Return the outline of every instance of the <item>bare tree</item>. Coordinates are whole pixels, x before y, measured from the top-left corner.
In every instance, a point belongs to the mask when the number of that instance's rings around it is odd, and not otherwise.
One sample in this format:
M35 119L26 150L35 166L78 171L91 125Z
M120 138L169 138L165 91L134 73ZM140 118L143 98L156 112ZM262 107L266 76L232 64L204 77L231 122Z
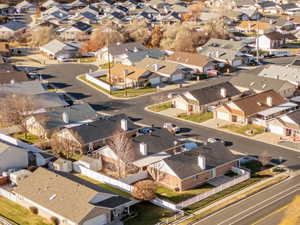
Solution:
M33 99L29 96L24 95L8 94L10 95L6 95L0 99L0 105L2 106L0 112L0 120L2 125L6 126L10 126L17 125L24 131L26 131L26 118L33 114L35 109L36 109L33 103Z
M155 163L148 167L148 171L152 178L157 182L159 182L164 179L165 175L165 173L161 170L163 166L164 165L158 162L156 163Z
M140 181L134 184L134 188L132 193L133 197L134 197L140 200L148 201L153 200L156 196L155 194L156 186L154 182L150 180L142 180L144 181Z
M31 45L34 47L42 46L42 45L46 44L52 40L56 37L53 27L49 26L39 26L29 31L30 37L29 37Z
M69 158L70 158L75 154L83 154L83 149L81 143L81 137L77 134L74 132L70 131L72 137L64 137L62 136L57 132L52 135L50 140L50 144L54 154L57 155L63 156L68 159Z
M259 156L259 160L263 166L265 166L269 164L272 159L272 156L266 151L262 152Z
M150 38L150 31L148 27L148 23L144 20L138 20L136 19L132 21L132 23L127 26L126 25L125 31L129 36L132 40L140 42L145 45L147 44Z
M117 170L118 176L119 178L124 177L125 177L127 172L127 167L131 165L130 164L136 157L136 152L135 152L132 140L125 131L120 130L116 130L112 136L106 141L108 145L114 152L117 156L118 158L116 168L117 166Z

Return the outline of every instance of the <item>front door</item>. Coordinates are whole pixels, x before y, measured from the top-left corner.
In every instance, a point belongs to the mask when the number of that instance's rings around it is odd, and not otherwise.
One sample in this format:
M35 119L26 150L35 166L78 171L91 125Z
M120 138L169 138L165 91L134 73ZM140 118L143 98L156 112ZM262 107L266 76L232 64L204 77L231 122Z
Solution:
M237 122L237 116L236 115L232 115L232 122Z
M193 112L193 105L188 105L188 112Z

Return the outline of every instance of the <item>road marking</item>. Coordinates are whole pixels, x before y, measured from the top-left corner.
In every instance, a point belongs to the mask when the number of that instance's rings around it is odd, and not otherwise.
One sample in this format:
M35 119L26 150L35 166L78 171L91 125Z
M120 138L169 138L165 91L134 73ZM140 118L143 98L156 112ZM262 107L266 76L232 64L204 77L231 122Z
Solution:
M255 213L258 212L258 211L263 209L280 200L283 199L288 196L300 190L300 188L299 188L295 189L296 190L290 192L285 195L284 195L281 197L272 201L268 204L263 206L264 207L257 208L257 209L242 217L238 219L239 220L232 223L230 223L230 225L234 224L242 220ZM246 211L245 209L244 213Z
M282 192L283 193L290 191L290 190L299 186L300 186L300 183L289 188L284 190L284 191L278 193L267 199L266 199L263 201L250 207L243 211L229 218L228 218L222 222L217 225L225 224L229 224L227 222L234 218L238 217L244 213L263 204L264 203L271 200L272 199L278 196L282 196ZM290 192L286 195L284 197L289 195L295 191L291 192ZM252 214L253 214L253 212L248 214L247 213L246 217ZM277 198L276 200L272 201L272 203L278 200ZM255 212L258 210L256 209L254 212ZM241 219L241 218L239 218L239 222ZM298 188L295 190L298 191ZM244 217L246 216L242 217L242 218L246 218ZM263 208L266 206L261 207ZM282 199L281 197L280 199Z
M258 220L255 222L250 225L256 225L265 220L273 215L278 213L284 210L289 206L287 205L286 205L282 207L263 217Z

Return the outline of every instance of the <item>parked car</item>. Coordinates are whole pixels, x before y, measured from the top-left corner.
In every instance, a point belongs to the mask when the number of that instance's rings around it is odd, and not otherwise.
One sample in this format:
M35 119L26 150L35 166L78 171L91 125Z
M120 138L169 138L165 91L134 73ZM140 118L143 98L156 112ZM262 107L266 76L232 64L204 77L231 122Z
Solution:
M230 141L226 141L219 138L208 138L207 141L209 143L213 143L220 142L224 144L226 146L232 146L233 144L234 143Z
M174 133L179 133L180 132L180 128L174 124L170 123L164 123L163 126L163 128L167 129L169 132Z

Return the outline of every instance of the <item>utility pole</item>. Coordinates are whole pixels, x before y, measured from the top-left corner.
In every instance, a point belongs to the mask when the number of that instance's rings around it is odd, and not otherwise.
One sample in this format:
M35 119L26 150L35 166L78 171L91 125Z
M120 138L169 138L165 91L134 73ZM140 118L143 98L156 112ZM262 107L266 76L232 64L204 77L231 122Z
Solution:
M257 63L259 63L259 39L258 41L259 33L259 17L257 13L257 19L256 20L257 24L257 28L256 41L256 55Z
M110 86L112 86L111 73L111 67L110 69L111 65L110 58L109 49L110 33L110 29L109 31L107 27L106 29L107 33L106 38L107 36L106 40L107 44L107 48L108 62L108 79ZM109 94L111 95L111 87L109 90Z
M124 79L123 77L124 83L124 87L125 95L127 98L127 91L126 80L128 71L126 70L124 70Z

